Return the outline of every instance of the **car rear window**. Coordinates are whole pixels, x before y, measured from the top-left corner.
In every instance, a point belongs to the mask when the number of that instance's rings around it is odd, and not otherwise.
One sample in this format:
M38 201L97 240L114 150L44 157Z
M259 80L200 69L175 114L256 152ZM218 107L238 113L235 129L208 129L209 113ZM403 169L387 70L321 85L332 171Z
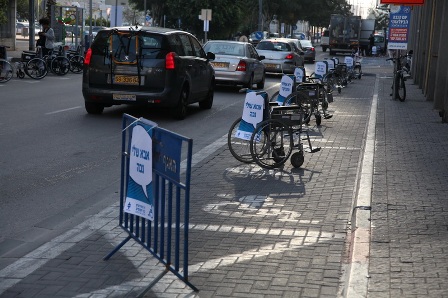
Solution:
M244 45L242 44L228 43L210 43L205 46L205 51L207 52L211 52L215 54L222 55L243 56L244 54Z
M311 42L312 41L306 40L301 40L300 43L302 47L311 47L313 46Z
M262 50L281 51L291 51L291 45L287 44L289 43L279 42L261 42L257 45L256 49Z
M100 31L92 44L92 54L97 55L110 56L117 63L132 63L139 59L159 59L164 58L169 49L162 35L141 32L119 32L108 30L106 31Z

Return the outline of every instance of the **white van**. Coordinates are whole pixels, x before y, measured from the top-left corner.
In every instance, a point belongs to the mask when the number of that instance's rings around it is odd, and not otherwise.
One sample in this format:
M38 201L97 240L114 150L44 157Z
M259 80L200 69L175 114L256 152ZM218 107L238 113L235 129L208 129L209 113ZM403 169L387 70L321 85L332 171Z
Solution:
M321 44L323 52L327 52L326 51L329 46L329 31L328 29L324 29L321 36Z

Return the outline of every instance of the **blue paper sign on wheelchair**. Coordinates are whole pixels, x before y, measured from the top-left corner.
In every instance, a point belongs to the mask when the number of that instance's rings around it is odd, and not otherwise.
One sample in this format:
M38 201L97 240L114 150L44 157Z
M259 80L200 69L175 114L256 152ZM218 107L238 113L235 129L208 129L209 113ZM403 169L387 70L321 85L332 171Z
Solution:
M264 103L267 97L267 93L263 92L262 93L256 92L248 92L246 94L243 111L242 119L235 135L235 137L245 140L250 140L252 134L258 124L263 121L264 107Z
M334 69L335 67L335 60L333 59L326 59L326 61L328 65L328 69Z
M327 63L322 61L319 61L315 63L315 70L314 72L316 77L318 78L322 78L327 72Z
M353 57L347 56L344 58L344 62L347 66L348 67L350 68L354 66L354 61Z
M281 81L280 87L279 94L276 101L279 105L283 105L285 100L292 92L295 82L295 76L293 75L283 75Z
M294 75L296 79L296 83L301 83L305 81L305 68L301 67L296 67L294 71Z

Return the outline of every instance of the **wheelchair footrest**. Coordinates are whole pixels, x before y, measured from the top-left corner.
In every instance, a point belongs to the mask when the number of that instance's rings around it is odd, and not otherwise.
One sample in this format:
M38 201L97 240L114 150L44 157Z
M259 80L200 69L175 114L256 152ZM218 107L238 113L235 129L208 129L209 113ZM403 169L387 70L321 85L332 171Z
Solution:
M320 151L322 149L319 147L317 147L313 149L309 152L311 153L315 153Z

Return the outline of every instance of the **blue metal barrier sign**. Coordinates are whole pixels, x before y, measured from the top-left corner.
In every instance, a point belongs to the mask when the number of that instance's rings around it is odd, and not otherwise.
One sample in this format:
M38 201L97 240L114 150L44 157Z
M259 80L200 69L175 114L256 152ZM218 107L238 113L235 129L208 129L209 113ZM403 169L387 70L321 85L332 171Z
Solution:
M138 243L157 259L166 268L136 297L144 297L146 292L170 271L195 291L199 290L189 282L188 277L190 188L193 140L159 127L155 122L142 118L136 118L124 113L122 125L122 147L120 193L120 204L119 225L127 233L127 237L102 259L108 260L125 244L132 239Z
M127 183L126 198L124 206L124 212L140 216L149 220L154 220L154 200L152 182L153 161L152 144L152 130L154 126L147 123L139 122L138 125L133 126L132 130L129 154L129 174Z
M166 133L163 129L158 129L154 131L154 169L160 173L170 178L174 181L180 183L180 174L181 154L182 140L174 135Z

